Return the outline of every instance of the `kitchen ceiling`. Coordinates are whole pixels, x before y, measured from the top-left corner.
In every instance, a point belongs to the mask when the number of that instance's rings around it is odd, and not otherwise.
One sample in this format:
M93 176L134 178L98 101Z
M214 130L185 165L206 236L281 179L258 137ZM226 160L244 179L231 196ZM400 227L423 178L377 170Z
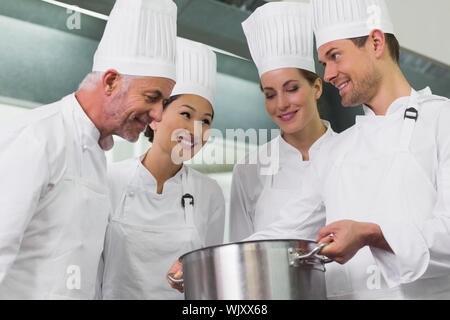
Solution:
M1 0L0 5L0 27L2 31L0 35L0 66L3 71L0 75L0 96L39 103L50 103L75 90L82 79L90 70L92 63L92 57L103 32L106 21L88 16L82 15L82 28L70 30L65 26L68 15L67 10L39 0ZM260 0L174 0L178 7L178 36L205 43L215 48L227 51L244 59L237 58L226 54L218 54L218 71L223 75L249 83L258 84L258 77L256 69L250 60L250 55L241 24L257 7L266 2ZM450 67L402 48L400 65L410 83L418 90L429 85L435 94L442 95L450 98ZM238 103L233 100L227 101L227 111L219 124L220 129L240 127L271 128L275 127L269 118L262 114L255 115L255 110L260 113L265 113L262 106L244 108L246 96L242 96ZM321 116L332 123L333 128L340 132L353 124L355 115L362 112L361 108L342 108L337 90L326 84L321 104ZM72 5L105 15L108 15L115 1L111 0L60 0L59 2ZM317 63L318 74L323 75L323 68ZM263 104L263 99L259 97L255 104ZM261 94L252 89L251 94Z

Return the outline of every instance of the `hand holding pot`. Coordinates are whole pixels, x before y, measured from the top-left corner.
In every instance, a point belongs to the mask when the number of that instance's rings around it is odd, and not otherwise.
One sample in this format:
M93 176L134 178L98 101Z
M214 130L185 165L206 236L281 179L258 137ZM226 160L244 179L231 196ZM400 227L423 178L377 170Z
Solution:
M166 277L171 287L178 290L179 292L184 293L183 282L183 275L182 264L181 260L177 259L167 273Z
M391 252L393 252L389 245L386 241L379 226L375 224L371 223L358 222L349 220L342 220L330 224L320 229L317 239L317 242L322 243L330 243L322 249L320 254L328 257L341 264L345 264L347 262L363 247L367 245L372 246Z

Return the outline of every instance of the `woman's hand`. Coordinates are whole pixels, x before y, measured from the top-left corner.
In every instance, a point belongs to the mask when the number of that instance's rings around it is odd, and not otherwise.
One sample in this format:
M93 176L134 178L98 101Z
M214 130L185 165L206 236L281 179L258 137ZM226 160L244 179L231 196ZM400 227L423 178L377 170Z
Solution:
M167 273L166 277L171 287L178 290L179 292L184 293L183 283L175 283L168 278L169 273L173 278L178 279L182 279L183 277L183 273L181 260L177 259Z

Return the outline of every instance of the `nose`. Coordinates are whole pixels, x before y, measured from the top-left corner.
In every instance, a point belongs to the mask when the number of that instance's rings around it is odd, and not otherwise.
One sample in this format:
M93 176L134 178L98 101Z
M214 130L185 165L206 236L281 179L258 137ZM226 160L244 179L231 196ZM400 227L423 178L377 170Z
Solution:
M289 108L289 102L285 94L279 94L277 97L277 106L281 111L286 110Z
M337 77L337 70L336 65L332 63L328 63L325 68L324 73L324 81L330 83L334 79Z
M163 105L162 100L160 103L153 105L151 109L148 112L148 116L149 116L151 120L153 120L157 122L160 122L162 119Z

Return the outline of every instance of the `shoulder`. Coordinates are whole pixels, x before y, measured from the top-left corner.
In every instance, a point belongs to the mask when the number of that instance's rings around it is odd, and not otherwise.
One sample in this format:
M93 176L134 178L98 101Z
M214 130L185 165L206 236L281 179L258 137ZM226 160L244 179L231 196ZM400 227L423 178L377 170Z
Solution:
M208 195L212 198L223 198L223 194L222 189L217 182L217 181L210 177L191 168L189 168L189 179L193 179L196 186L199 190L202 195Z
M49 105L42 106L25 113L15 120L0 129L0 147L11 150L12 156L22 156L37 160L38 157L45 158L48 163L50 171L56 174L64 168L66 131L62 115L60 101Z
M194 179L197 185L198 184L204 186L204 188L208 188L219 189L221 190L219 185L218 185L217 181L210 177L194 169L190 168L189 169L189 177L190 179Z
M443 130L447 132L448 123L450 122L450 101L448 98L431 94L431 90L427 90L428 94L423 94L419 96L418 101L420 105L418 124L431 135L435 135L435 128L438 128L438 132ZM429 132L431 128L433 132Z
M448 112L448 108L450 107L450 100L445 97L432 94L430 89L426 87L426 89L419 91L419 95L417 99L422 108L420 109L425 113L434 113L438 112L439 113L444 112L444 113Z
M279 141L280 137L278 136L270 141L258 147L254 150L250 152L243 158L238 161L234 167L233 176L238 176L246 177L253 181L255 177L259 176L259 172L262 167L271 167L270 159L272 158L273 152L278 152L279 145Z
M356 125L353 126L338 134L336 133L328 135L323 141L320 149L320 153L329 154L333 154L337 152L353 138L356 133Z
M35 109L25 112L15 119L1 128L2 134L16 134L24 131L45 134L49 134L53 132L58 125L62 126L62 122L63 124L61 109L61 101L59 101L54 103L35 108Z
M115 184L115 185L121 182L126 183L131 177L136 167L139 160L138 158L132 158L126 160L114 163L108 164L107 173L109 182Z

